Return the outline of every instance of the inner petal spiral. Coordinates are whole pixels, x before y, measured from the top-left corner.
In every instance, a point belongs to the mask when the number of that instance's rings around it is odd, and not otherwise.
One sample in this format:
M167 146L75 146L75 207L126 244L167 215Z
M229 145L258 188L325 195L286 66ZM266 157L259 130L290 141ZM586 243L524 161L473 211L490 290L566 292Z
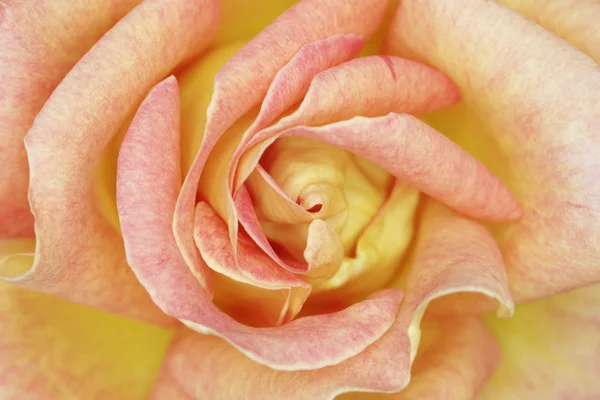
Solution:
M279 185L282 194L287 196L310 214L307 222L296 222L293 216L288 219L280 218L274 221L270 218L268 212L263 212L258 215L265 233L271 242L277 244L280 249L298 261L305 262L303 254L306 246L308 230L311 221L318 218L325 221L339 234L345 255L352 255L359 236L369 223L384 202L391 186L392 177L380 168L364 160L357 161L357 157L350 153L332 146L306 138L289 137L279 139L270 147L262 158L260 164L273 179L270 183ZM284 200L269 196L253 184L258 179L252 179L248 186L257 210L264 210L270 207L275 207ZM380 179L371 181L362 169L367 169L371 175L376 175Z

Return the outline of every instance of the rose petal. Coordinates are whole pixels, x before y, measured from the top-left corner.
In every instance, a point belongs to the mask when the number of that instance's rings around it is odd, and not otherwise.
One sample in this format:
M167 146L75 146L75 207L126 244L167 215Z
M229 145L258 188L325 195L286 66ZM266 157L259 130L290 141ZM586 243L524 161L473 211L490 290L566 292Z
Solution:
M529 300L599 281L600 273L597 263L600 246L600 199L597 122L600 118L600 69L592 60L549 32L495 2L426 0L422 1L404 1L398 11L389 39L391 50L424 60L447 72L461 88L468 104L476 109L509 160L511 171L510 185L526 209L525 217L515 226L508 227L499 239L506 263L511 289L517 301Z
M410 320L409 334L411 345L411 357L414 357L419 341L419 325L421 317L431 301L455 293L469 293L481 295L497 300L497 316L511 316L514 311L514 303L509 292L507 278L501 254L491 234L482 226L476 222L461 216L443 206L430 200L427 204L421 219L414 259L396 285L405 288L407 294L398 317L399 321Z
M292 286L307 288L311 287L301 277L283 270L276 264L248 239L239 241L238 247L237 262L234 258L227 233L227 227L221 219L208 204L201 202L196 207L195 235L199 248L204 260L211 269L226 275L233 279L260 287L273 289ZM204 238L199 241L199 237Z
M52 91L68 71L101 35L141 0L135 0L90 2L86 0L77 0L66 2L51 0L41 0L33 2L0 2L0 80L2 84L2 100L0 104L0 163L2 170L0 180L0 237L34 237L33 219L27 198L28 182L28 165L23 140L35 117Z
M225 44L237 41L248 40L260 33L264 28L281 14L298 2L298 0L254 0L251 2L244 0L221 0L222 16L222 22L220 25L215 38L215 44L217 47Z
M343 246L336 232L325 221L317 222L315 226L308 225L307 240L303 255L306 263L297 262L293 260L282 260L274 250L262 229L253 207L252 201L244 185L236 197L235 202L239 221L247 233L263 252L282 268L295 273L309 273L314 270L313 276L326 276L338 265L344 255ZM325 223L326 227L321 223Z
M166 321L165 315L154 305L148 295L135 279L125 261L121 237L101 214L95 203L92 184L95 164L107 144L131 110L155 82L186 57L197 53L207 44L208 34L214 29L217 10L215 1L209 0L200 2L188 0L166 1L145 1L125 17L94 46L68 74L45 105L25 139L31 171L30 200L36 223L37 248L35 261L29 272L11 281L19 285L46 292L113 312L154 321Z
M150 400L163 400L167 399L178 400L192 400L194 399L186 394L178 383L177 379L168 371L166 366L164 365L151 393Z
M459 100L460 94L454 84L444 75L427 67L411 61L395 57L379 56L371 56L352 60L318 74L311 82L309 89L298 110L273 126L253 134L237 152L235 162L241 157L237 166L234 188L238 187L247 177L271 140L247 152L251 147L270 138L285 129L298 125L323 125L359 115L364 116L381 116L393 111L409 113L431 111L450 105Z
M435 298L457 291L476 291L497 298L510 310L512 306L501 258L492 238L483 227L438 205L428 205L427 209L407 284L408 296L402 304L398 319L382 338L355 356L340 363L312 371L276 371L254 363L219 339L183 332L172 346L162 373L171 374L191 398L236 398L248 393L267 399L293 398L301 390L304 397L314 399L331 399L340 393L362 390L394 392L401 390L407 385L418 342L419 321L428 302ZM487 332L475 318L445 322L430 323L454 326L436 347L424 346L419 369L423 370L421 377L415 376L415 390L423 390L432 377L444 379L455 371L454 367L460 368L462 380L458 385L446 386L448 393L475 392L497 361L497 355ZM436 366L427 362L427 358L442 361ZM225 379L210 379L217 374Z
M265 222L296 224L307 223L314 219L311 213L290 198L277 183L269 173L265 171L259 163L255 169L249 176L247 183L248 190L252 197L262 199L259 203L255 205L255 211L259 220Z
M242 186L235 199L235 204L238 218L241 225L256 244L279 265L283 268L293 272L300 273L306 272L310 265L290 260L282 260L274 250L264 232L257 217L251 198L245 186Z
M68 398L97 400L106 399L122 399L141 400L147 398L172 336L171 331L105 313L56 298L0 282L0 325L2 329L0 337L0 397L4 400L36 399L55 400Z
M215 80L213 97L207 111L207 120L202 145L186 178L177 203L174 224L175 236L186 262L191 264L200 257L193 243L193 212L197 186L205 164L213 148L224 133L235 121L259 103L268 90L269 86L279 70L290 61L302 46L338 34L347 34L368 35L374 31L381 20L386 9L387 1L381 0L367 4L359 0L303 0L287 11L252 40L230 60L226 64L218 74ZM237 242L231 232L238 228L236 221L228 221L233 245ZM236 214L232 204L227 202L227 215Z
M424 323L423 330L424 335L423 340L431 343L422 349L416 358L412 371L413 376L410 383L395 399L400 400L418 400L425 399L434 400L451 399L456 400L463 399L467 400L474 399L500 362L501 355L492 335L484 324L480 320L473 318L461 318L436 322Z
M168 314L180 319L187 325L203 333L212 333L223 337L253 359L277 369L315 369L339 362L360 352L380 337L394 321L402 293L394 289L379 292L363 302L336 313L299 319L277 328L253 328L240 324L216 308L186 265L176 244L169 222L169 211L174 209L175 201L176 174L162 169L162 164L171 165L178 154L175 144L177 136L170 136L178 113L176 83L175 79L168 79L153 90L142 106L123 144L119 170L119 204L128 259L139 280L148 291L158 306ZM154 151L163 141L172 144L158 152ZM148 208L138 199L150 199ZM158 167L162 171L161 180L155 173ZM139 163L140 169L131 167ZM154 185L153 189L146 188L150 184ZM319 340L319 346L315 346L315 340Z
M597 28L597 22L600 18L600 3L594 0L502 0L501 3L522 14L560 36L589 56L600 64L600 32Z
M262 107L258 116L249 129L249 133L261 128L301 97L313 76L324 69L353 57L360 49L363 41L355 35L337 35L304 45L277 74L266 95L266 105ZM253 116L248 115L233 125L232 129L211 148L200 150L211 154L206 156L206 164L201 168L211 173L204 174L200 180L199 191L223 218L229 217L229 226L235 226L231 239L235 252L237 229L235 215L238 211L230 201L227 180L229 172L231 155L235 152L236 148ZM274 256L274 252L265 237L260 246L277 262L285 268L292 271L298 270ZM189 243L179 241L184 258L192 263L197 256L195 248L188 249ZM254 219L252 209L245 209L245 214L248 218L243 223L245 227L253 232L260 230L258 225L249 227ZM178 215L176 210L175 223L176 238L183 234L181 230L187 222L178 223ZM185 190L192 190L193 186L184 184L180 198L186 197ZM197 125L197 118L192 114L192 118ZM299 267L303 272L307 268ZM199 164L196 160L193 165Z
M423 192L468 215L495 220L518 217L522 211L506 187L481 164L444 136L410 115L392 113L386 116L373 118L357 117L352 119L319 127L295 127L282 132L281 136L302 136L325 142L351 152L369 160L383 168L400 180L414 186Z
M600 308L600 286L594 285L535 302L518 306L513 318L505 320L486 319L499 344L503 357L499 368L478 399L533 399L556 400L562 399L577 400L595 399L600 397L600 385L598 378L600 371Z
M475 398L486 381L491 375L499 363L501 355L492 335L483 322L475 318L461 318L434 322L430 321L424 321L423 328L424 339L412 369L412 376L409 385L398 394L356 393L340 396L338 400L441 400L445 399L460 400L471 400Z
M241 398L249 392L263 399L295 398L300 389L303 397L314 399L333 399L336 395L356 388L352 374L359 379L365 364L352 366L350 362L358 363L359 359L351 359L340 366L334 366L315 371L278 371L267 368L250 360L223 341L213 337L185 332L173 343L161 372L162 379L159 389L168 384L170 388L184 391L189 398L200 399L208 397L216 399ZM485 326L476 319L460 319L456 321L439 322L426 324L426 341L432 341L417 358L413 367L414 375L409 385L398 395L372 395L363 393L339 397L345 399L412 399L473 398L500 360L493 340ZM385 373L377 377L373 376L374 381L385 379ZM437 338L429 338L435 328ZM210 379L216 375L223 379ZM382 364L392 367L381 360Z
M209 268L238 282L249 284L256 289L260 288L269 291L281 291L287 294L281 298L285 302L281 304L271 302L267 305L270 310L261 311L256 306L247 313L254 314L274 314L274 318L268 318L271 322L267 325L279 325L293 319L300 310L311 290L310 285L299 276L283 269L278 265L253 242L246 236L238 238L237 255L233 255L233 249L229 240L227 228L224 222L208 204L201 202L196 206L194 236L203 259ZM239 291L228 293L229 301L235 305L236 297L238 305L244 302L242 297L244 293Z
M373 219L358 239L354 256L346 258L334 276L324 282L313 284L313 293L308 303L316 303L329 302L333 299L345 302L350 301L385 286L398 271L402 263L405 253L413 239L415 223L415 213L419 200L419 191L401 182L396 182L389 196Z

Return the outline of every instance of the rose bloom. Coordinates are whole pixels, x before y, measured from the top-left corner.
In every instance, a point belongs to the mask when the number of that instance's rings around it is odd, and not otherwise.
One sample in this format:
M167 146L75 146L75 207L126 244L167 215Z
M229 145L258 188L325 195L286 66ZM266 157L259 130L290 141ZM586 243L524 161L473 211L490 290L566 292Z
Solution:
M0 399L18 399L408 399L415 400L600 399L600 148L600 2L580 0L401 0L285 0L10 0L0 2L0 276Z

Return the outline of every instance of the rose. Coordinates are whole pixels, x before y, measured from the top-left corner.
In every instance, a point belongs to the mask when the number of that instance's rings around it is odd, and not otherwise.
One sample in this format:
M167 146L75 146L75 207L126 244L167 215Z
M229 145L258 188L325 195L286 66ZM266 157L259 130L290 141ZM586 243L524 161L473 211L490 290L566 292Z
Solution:
M277 324L291 319L306 291L306 284L280 267L303 268L286 259L273 262L253 245L256 241L275 256L253 222L249 199L253 200L266 233L294 256L296 238L308 236L309 279L318 292L312 313L324 312L323 297L353 302L387 283L376 281L372 260L358 279L336 268L336 225L345 212L356 215L356 203L337 209L340 188L333 181L346 154L314 142L280 139L265 157L265 166L291 196L302 179L315 182L310 167L326 158L334 162L317 165L327 186L300 193L300 205L328 220L286 232L274 220L290 202L278 204L256 171L236 198L244 228L254 241L240 234L237 265L232 260L226 227L210 208L231 222L226 193L243 179L227 172L227 141L201 147L208 157L196 212L190 174L179 192L177 86L172 77L156 86L139 109L122 144L108 141L152 85L208 44L208 32L216 27L212 2L144 2L113 27L67 75L40 112L26 138L27 159L19 143L44 100L79 56L134 4L123 4L102 19L92 5L81 3L94 26L81 17L82 29L61 30L66 21L73 21L70 8L44 3L4 6L2 48L11 50L3 60L2 76L18 73L14 63L23 63L31 73L26 79L11 78L1 113L10 139L4 153L9 196L3 196L3 245L2 272L12 283L146 321L170 323L149 299L196 330L219 334L256 361L249 359L222 340L181 329L168 354L153 394L155 398L286 398L327 398L346 390L401 390L413 371L412 383L399 395L406 399L427 396L473 397L497 365L497 347L476 315L490 308L480 295L453 294L433 301L422 323L423 339L418 339L420 314L431 298L460 291L476 291L497 298L506 306L594 283L598 242L593 133L598 110L598 68L591 60L549 33L493 2L402 2L388 32L388 53L411 57L446 72L459 87L466 101L425 119L478 156L508 183L526 210L519 223L492 225L495 242L481 224L431 200L424 200L411 257L391 285L404 289L402 303L392 288L336 314L303 318L270 330L247 329L218 312L196 282L209 289L207 266L231 277L270 288L254 291L215 280L216 304L238 320L247 316L232 299L252 298L254 325ZM373 158L432 197L472 217L503 220L515 216L512 199L487 170L413 117L384 117L398 102L402 89L385 90L399 80L411 95L402 106L419 112L418 101L440 93L438 107L457 98L450 81L426 66L396 58L365 58L333 66L351 57L360 35L368 36L378 24L386 4L304 2L258 36L221 70L213 97L212 126L226 128L258 102L278 71L281 85L298 83L318 63L331 63L323 74L308 79L314 91L300 97L309 105L321 100L326 106L313 109L349 117L366 113L370 119L292 121L287 135L311 135ZM53 398L60 393L77 398L143 398L143 384L152 374L129 378L107 372L122 363L127 371L137 366L136 350L165 346L169 334L95 313L101 321L91 321L79 307L57 314L54 300L39 312L31 309L39 296L3 284L3 303L2 370L4 397ZM598 288L591 287L520 307L512 320L485 321L497 335L505 359L481 398L558 398L566 393L578 399L595 395L593 302ZM205 100L193 85L209 81L220 57L229 58L228 48L211 52L181 74L183 170L188 170L199 137L185 134L203 128L202 113L186 113L186 107L199 107ZM596 59L594 34L584 30L594 8L575 10L565 28L555 25L561 9L526 7L522 9ZM356 260L364 253L395 259L402 240L389 241L384 223L379 230L340 237L358 240ZM387 213L394 207L379 206L378 195L388 178L379 169L357 165L382 178L372 185L352 179L359 189L346 198L374 208L362 214ZM370 89L339 104L326 102L342 73L369 78ZM412 175L383 157L397 147L403 133L400 127L421 139L402 147ZM120 152L117 178L119 216L112 214L108 185L94 185L116 176L108 167ZM413 160L425 147L461 175L442 179L445 168L431 173L430 159ZM411 220L409 188L395 190L386 205L401 204L399 219ZM98 334L94 328L112 324L131 331L132 342L115 343L114 334ZM358 143L366 132L376 132L382 125L396 136ZM470 134L488 129L505 159L493 153L495 146ZM60 318L87 318L70 330L55 321ZM290 92L274 92L271 107L281 106ZM33 233L29 206L35 215L36 261L32 267ZM127 270L121 249L124 240L128 260L143 288ZM473 191L475 176L496 190ZM195 237L203 259L192 246L194 218L200 222ZM27 170L32 169L28 203L24 201ZM359 80L338 87L357 94ZM247 151L238 164L242 171L252 158ZM150 372L160 361L159 353L146 363ZM91 347L118 351L104 355L89 351ZM183 254L198 280L193 280L181 258ZM549 354L538 354L540 344L553 347ZM391 75L367 74L381 66ZM41 43L30 39L47 28ZM564 377L562 359L574 373ZM177 247L170 227L174 212ZM119 350L135 343L126 358ZM370 254L359 242L377 246ZM377 100L372 112L364 98ZM304 148L307 159L292 159ZM299 178L286 187L283 177ZM302 124L325 125L321 128L302 128ZM49 370L58 384L49 386ZM310 168L293 167L303 160ZM368 188L375 195L362 199ZM254 269L243 267L251 259Z

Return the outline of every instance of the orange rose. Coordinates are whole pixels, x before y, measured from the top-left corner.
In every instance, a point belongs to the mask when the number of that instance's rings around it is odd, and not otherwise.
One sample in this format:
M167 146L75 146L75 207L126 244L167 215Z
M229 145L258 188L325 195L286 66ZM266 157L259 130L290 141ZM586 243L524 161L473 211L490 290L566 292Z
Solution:
M592 22L600 13L599 4L568 0L511 2L452 0L303 0L294 5L279 1L157 0L109 2L41 0L0 4L1 147L0 218L0 321L0 399L325 399L340 398L449 399L588 399L600 396L598 323L600 223L597 157L600 114L600 39Z

